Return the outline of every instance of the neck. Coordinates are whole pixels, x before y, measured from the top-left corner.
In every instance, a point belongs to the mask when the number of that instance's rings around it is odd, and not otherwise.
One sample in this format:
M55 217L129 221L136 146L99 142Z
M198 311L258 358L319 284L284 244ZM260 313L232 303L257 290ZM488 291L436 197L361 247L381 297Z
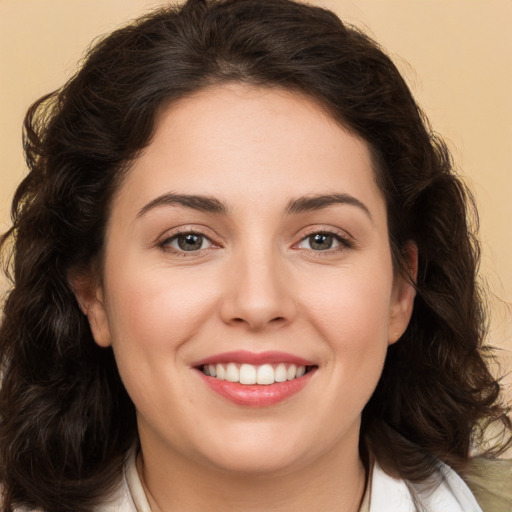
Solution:
M294 512L298 510L321 510L325 512L355 512L359 510L365 489L366 475L364 467L359 457L356 444L356 450L331 450L312 462L298 468L267 474L257 472L251 473L232 472L210 467L176 456L153 459L151 450L146 454L144 448L138 459L138 471L151 508L152 512L201 512L207 510L262 512L270 510L277 512Z

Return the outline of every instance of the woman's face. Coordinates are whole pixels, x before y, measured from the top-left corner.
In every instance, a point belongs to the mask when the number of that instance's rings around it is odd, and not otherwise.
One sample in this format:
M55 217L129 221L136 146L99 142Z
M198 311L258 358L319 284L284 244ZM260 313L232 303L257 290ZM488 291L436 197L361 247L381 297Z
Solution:
M388 345L400 337L409 320L414 293L411 286L394 276L389 245L385 201L375 181L369 149L362 140L341 128L313 102L295 93L236 85L227 85L204 90L171 106L160 115L153 140L135 162L115 195L106 236L103 282L85 304L95 339L102 346L112 345L123 382L136 407L140 437L145 458L169 456L231 471L287 471L333 455L350 456L357 452L361 412L379 380Z

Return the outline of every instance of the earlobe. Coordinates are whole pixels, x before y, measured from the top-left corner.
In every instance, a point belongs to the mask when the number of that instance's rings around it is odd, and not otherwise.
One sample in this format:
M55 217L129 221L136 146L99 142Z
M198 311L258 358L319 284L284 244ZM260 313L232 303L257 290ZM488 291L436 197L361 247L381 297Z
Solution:
M400 338L405 331L409 323L412 314L416 292L415 286L418 269L418 250L416 244L410 240L404 247L403 252L407 267L407 275L396 275L394 284L392 302L390 310L390 317L388 333L388 344L393 344Z
M93 336L97 344L102 347L108 347L111 343L111 337L107 313L104 302L102 289L99 289L95 298L88 304L86 313Z
M87 316L93 337L98 345L102 347L108 347L111 343L111 338L107 312L105 306L103 288L98 284L92 284L90 279L83 276L71 278L70 282L79 306L83 314Z

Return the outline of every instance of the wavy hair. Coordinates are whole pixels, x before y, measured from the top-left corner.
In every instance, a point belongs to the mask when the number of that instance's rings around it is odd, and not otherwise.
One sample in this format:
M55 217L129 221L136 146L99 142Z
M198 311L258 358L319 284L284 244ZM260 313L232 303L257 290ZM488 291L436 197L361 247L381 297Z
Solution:
M506 410L500 403L500 386L487 367L488 350L483 346L485 319L476 277L479 250L469 218L475 214L471 196L455 172L446 145L433 133L396 67L373 39L343 23L330 11L288 0L190 0L181 7L161 8L112 33L90 49L81 69L62 88L38 100L26 113L24 145L29 172L15 193L12 208L12 227L0 240L13 285L5 302L0 334L0 359L2 378L0 397L0 478L4 493L3 512L20 505L47 510L82 512L91 510L116 482L127 450L137 437L134 408L120 380L111 349L98 348L75 298L69 277L100 272L103 244L111 199L129 165L151 140L157 114L163 107L208 86L232 81L300 92L315 100L339 123L368 142L376 163L376 178L386 200L392 253L397 272L406 273L403 249L412 239L419 249L417 296L409 327L398 343L390 347L379 385L363 412L361 440L388 472L419 483L433 473L437 458L463 472L472 444L478 444L487 424L511 425Z

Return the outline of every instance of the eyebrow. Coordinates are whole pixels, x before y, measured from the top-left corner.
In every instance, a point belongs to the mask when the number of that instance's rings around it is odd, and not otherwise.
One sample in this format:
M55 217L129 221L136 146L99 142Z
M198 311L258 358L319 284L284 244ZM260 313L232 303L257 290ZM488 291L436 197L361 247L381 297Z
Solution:
M137 215L137 218L144 216L147 212L155 208L163 206L180 206L193 209L200 211L225 215L228 213L228 208L225 203L211 196L167 193L152 200L140 209ZM367 206L355 197L348 194L327 194L323 195L317 195L305 196L290 200L284 212L289 215L297 214L319 210L338 204L355 206L362 210L370 219L373 223L373 219Z
M287 214L296 214L323 209L333 205L349 205L354 206L362 210L369 218L373 222L372 216L367 206L355 197L348 194L329 194L325 195L316 195L300 197L289 202L285 210Z
M139 210L137 217L141 217L151 210L161 206L181 206L205 212L221 214L227 214L228 209L226 205L214 197L209 196L166 193L154 199Z

